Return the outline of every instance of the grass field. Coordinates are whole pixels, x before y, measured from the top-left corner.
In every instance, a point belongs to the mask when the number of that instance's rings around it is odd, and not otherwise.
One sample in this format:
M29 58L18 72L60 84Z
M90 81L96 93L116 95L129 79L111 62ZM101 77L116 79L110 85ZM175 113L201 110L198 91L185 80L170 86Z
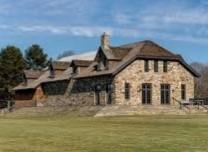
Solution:
M82 117L66 115L57 115L57 116L21 117L10 117L12 118L4 117L0 118L0 152L77 152L122 152L188 152L208 152L208 116L145 116L123 117L93 118L95 117Z

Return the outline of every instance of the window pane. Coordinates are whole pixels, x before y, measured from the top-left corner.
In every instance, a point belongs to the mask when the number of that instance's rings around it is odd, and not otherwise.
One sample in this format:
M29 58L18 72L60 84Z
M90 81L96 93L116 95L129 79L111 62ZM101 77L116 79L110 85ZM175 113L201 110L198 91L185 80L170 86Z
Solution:
M142 94L142 103L145 104L145 91L143 89Z
M170 85L168 84L161 84L161 104L170 104Z
M144 66L145 72L149 72L149 61L147 60L145 60L145 65L144 63L145 68Z
M182 84L181 87L181 98L182 100L186 100L186 85Z
M143 84L142 87L142 103L145 104L151 104L152 100L152 89L151 84Z
M158 60L155 60L154 63L154 72L158 72Z
M163 71L166 72L168 71L168 63L169 62L165 61L163 63Z
M125 83L125 99L130 99L130 84L129 83Z

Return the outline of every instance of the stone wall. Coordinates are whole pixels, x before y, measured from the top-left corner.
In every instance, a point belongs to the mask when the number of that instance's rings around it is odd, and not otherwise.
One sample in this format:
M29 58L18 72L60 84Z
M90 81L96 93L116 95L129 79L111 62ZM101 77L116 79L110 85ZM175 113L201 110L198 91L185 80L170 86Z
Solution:
M128 105L138 105L142 104L142 84L145 83L151 83L152 85L152 104L155 105L160 105L160 85L164 83L166 84L170 84L171 85L171 104L173 105L177 104L175 100L172 99L173 98L177 99L177 100L181 101L181 84L185 84L186 86L186 95L187 99L195 97L194 96L194 76L181 65L180 63L176 62L168 62L168 72L166 73L163 72L163 61L159 61L159 72L154 72L154 61L152 60L149 61L150 71L148 72L144 72L144 60L137 60L132 63L126 68L118 74L116 75L114 80L115 90L115 101L113 101L117 104ZM130 98L129 100L125 100L124 93L124 86L125 82L131 83L130 84Z
M56 81L50 82L46 82L41 85L43 90L44 94L48 96L60 95L64 95L65 94L68 87L69 81L67 80L64 80L60 81Z
M51 105L89 105L96 105L97 92L99 92L100 101L100 105L107 105L108 99L108 90L109 84L112 88L111 89L112 104L125 105L142 105L141 97L142 99L142 83L152 83L152 104L157 106L161 104L160 90L161 84L170 84L171 88L171 105L175 105L177 104L174 98L180 101L181 99L181 84L186 84L186 98L188 99L194 97L194 76L188 71L178 62L168 62L168 72L163 72L163 61L159 61L159 72L154 72L154 61L152 60L149 61L149 65L150 69L149 72L144 72L144 60L136 60L119 73L113 78L109 76L102 76L89 78L79 79L71 79L70 82L66 82L69 84L66 93L63 95L56 95L46 96L41 86L37 88L34 95L33 100L23 101L17 101L17 107L24 106L42 106L47 105L46 101L50 102L51 99ZM127 81L130 85L130 99L125 99L124 85Z
M99 89L100 103L100 105L106 105L107 103L107 96L106 89L108 84L111 84L111 78L106 76L102 76L100 77L88 78L75 80L71 80L68 90L68 97L70 101L74 104L89 105L96 105L96 89ZM98 86L101 88L96 88Z

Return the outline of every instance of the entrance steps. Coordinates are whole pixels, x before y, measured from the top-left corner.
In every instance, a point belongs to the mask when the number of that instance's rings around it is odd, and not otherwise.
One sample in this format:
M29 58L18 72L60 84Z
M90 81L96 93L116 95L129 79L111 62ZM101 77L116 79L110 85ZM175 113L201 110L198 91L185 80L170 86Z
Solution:
M110 116L116 116L135 115L180 115L199 114L208 114L207 112L208 110L203 107L198 107L200 108L194 106L184 107L168 105L157 105L159 106L153 105L139 105L135 106L119 105L110 105L103 107L95 116L95 117Z

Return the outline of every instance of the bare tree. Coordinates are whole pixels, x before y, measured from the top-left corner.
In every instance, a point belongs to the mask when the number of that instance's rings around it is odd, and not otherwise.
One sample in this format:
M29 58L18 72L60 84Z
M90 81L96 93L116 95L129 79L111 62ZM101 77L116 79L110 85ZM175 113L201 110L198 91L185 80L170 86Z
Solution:
M60 59L64 57L71 56L75 54L74 51L69 50L67 51L66 51L62 53L59 55L58 55L57 59Z
M195 96L198 97L208 97L208 65L206 64L204 64L196 62L194 63L191 64L191 65L200 75L201 73L201 77L196 79L195 82Z

